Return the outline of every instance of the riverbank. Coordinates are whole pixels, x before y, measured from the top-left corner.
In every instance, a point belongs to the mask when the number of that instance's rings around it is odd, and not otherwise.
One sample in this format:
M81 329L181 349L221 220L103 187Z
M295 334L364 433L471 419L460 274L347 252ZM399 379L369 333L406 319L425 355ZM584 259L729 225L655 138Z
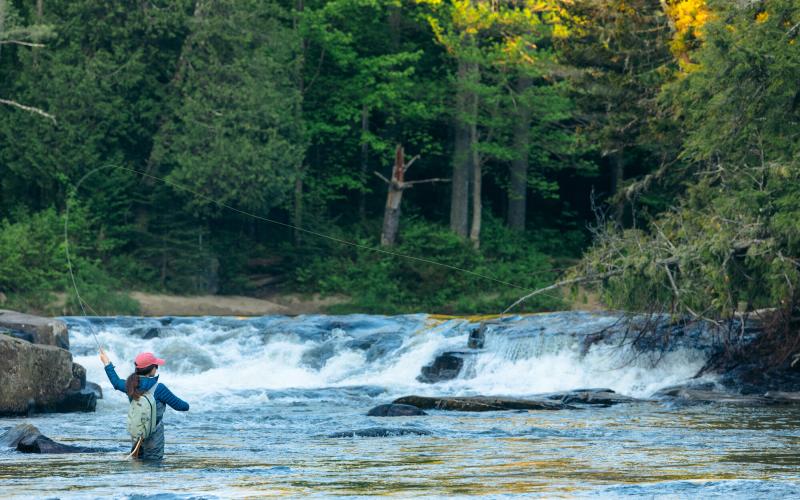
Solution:
M130 297L139 303L141 315L146 316L252 316L275 315L322 314L330 307L345 303L348 299L343 296L329 296L323 297L317 294L307 296L296 294L274 294L261 298L242 296L224 296L218 295L184 296L138 292L131 292Z

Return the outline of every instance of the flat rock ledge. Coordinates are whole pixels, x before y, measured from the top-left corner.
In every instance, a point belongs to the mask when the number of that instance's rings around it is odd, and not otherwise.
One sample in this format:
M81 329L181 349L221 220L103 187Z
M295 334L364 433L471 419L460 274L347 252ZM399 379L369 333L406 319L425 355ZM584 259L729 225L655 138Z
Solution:
M661 400L687 404L722 404L748 406L791 405L800 404L800 392L790 392L770 391L763 394L740 394L723 392L702 386L698 387L676 386L662 389L653 394L653 398Z
M55 441L42 434L36 427L30 424L20 424L0 434L0 447L11 448L23 453L50 454L85 453L95 452L99 450L91 448L62 444Z
M544 398L540 399L524 399L487 396L455 397L429 397L412 395L399 398L391 403L398 405L408 405L423 409L473 412L519 410L558 410L575 408L564 403Z

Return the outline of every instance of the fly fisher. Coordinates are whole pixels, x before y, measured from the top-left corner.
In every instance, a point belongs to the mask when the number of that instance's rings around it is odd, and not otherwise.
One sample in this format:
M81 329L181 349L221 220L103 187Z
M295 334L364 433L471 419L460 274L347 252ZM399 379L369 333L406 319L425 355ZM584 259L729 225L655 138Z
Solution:
M128 413L127 430L131 437L131 452L129 457L147 460L158 460L164 457L164 427L163 418L167 405L177 411L189 411L189 404L176 396L163 384L159 383L158 368L165 364L165 360L157 358L153 353L144 352L137 355L134 362L135 370L124 381L120 378L106 353L100 348L100 358L105 367L105 371L114 389L127 394L130 404Z

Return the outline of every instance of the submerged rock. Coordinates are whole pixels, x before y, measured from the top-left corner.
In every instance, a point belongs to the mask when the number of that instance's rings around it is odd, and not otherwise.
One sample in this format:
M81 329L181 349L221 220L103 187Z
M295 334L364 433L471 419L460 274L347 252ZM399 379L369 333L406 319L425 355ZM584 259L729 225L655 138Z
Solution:
M422 366L421 373L416 379L423 383L435 383L455 379L459 375L464 364L464 360L460 353L446 352L436 357L431 365Z
M457 397L440 397L406 396L393 401L393 404L411 405L421 409L429 409L476 412L487 411L520 410L557 410L575 408L560 402L553 401L548 399L525 399L485 396Z
M743 395L718 391L702 388L696 388L684 386L674 386L662 389L653 394L653 398L672 400L689 403L712 403L746 405L757 406L771 403L770 399L762 396L754 395Z
M338 432L330 434L326 437L333 438L366 437L390 437L408 435L431 435L431 432L423 429L405 428L389 428L375 427L364 429Z
M579 389L549 394L547 398L553 400L557 400L565 404L611 405L625 403L639 402L641 400L628 396L615 393L612 389L601 388L599 389Z
M414 416L423 416L428 414L415 406L404 404L382 404L371 409L367 414L368 416L383 417Z
M24 453L51 454L84 453L98 451L91 448L67 445L57 442L45 436L34 426L30 424L20 424L0 435L0 446L14 448L18 451Z

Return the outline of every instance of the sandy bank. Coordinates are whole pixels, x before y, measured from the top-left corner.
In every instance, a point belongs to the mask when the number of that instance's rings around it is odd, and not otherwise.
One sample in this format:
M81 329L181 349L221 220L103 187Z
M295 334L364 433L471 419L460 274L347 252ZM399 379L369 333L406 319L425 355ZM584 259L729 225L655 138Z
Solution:
M276 314L290 315L324 313L326 308L346 301L346 297L338 296L321 297L317 295L312 296L286 295L275 295L263 299L241 296L204 295L200 296L182 296L137 292L133 292L129 295L140 304L141 314L145 316L199 316L210 315L233 316L256 316Z

